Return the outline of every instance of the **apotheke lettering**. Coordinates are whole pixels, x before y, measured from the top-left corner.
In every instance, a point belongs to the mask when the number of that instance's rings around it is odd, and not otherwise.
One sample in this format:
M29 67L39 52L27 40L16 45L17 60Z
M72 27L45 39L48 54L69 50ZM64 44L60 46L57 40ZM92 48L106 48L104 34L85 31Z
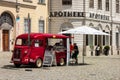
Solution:
M50 17L84 17L84 15L85 17L84 12L66 12L58 11L60 12L54 11L56 12L50 12Z

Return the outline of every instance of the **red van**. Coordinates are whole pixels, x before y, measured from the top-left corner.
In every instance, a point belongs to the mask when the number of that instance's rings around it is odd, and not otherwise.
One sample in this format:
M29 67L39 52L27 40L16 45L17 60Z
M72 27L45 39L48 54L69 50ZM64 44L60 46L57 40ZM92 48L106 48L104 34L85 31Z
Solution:
M41 33L31 33L30 35L26 34L22 34L17 37L16 39L14 48L12 57L12 61L16 67L20 67L22 64L25 65L33 64L37 67L41 67L43 63L45 51L48 48L50 48L54 50L56 58L56 63L60 65L65 65L66 61L66 54L67 56L66 47L66 41L68 37L64 35L59 34L55 34ZM58 47L57 49L57 47L59 44L59 42L62 42L62 47ZM28 41L29 41L30 45L28 45ZM28 40L28 35L30 39Z

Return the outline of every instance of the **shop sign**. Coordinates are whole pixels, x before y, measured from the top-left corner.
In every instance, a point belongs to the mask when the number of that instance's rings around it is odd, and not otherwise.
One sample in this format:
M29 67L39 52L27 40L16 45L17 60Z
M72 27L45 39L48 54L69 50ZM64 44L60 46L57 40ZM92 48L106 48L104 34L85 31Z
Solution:
M109 16L99 14L91 13L90 13L89 17L91 18L103 20L109 20Z
M54 12L50 12L50 17L84 17L84 15L85 17L84 12L76 12L64 11L56 11Z

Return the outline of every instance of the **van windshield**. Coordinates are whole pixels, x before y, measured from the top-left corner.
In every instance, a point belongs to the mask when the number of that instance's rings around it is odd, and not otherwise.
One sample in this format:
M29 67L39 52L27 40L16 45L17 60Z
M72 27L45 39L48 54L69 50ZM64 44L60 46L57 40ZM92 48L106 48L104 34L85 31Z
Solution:
M16 45L24 46L28 46L28 39L17 39L16 41Z

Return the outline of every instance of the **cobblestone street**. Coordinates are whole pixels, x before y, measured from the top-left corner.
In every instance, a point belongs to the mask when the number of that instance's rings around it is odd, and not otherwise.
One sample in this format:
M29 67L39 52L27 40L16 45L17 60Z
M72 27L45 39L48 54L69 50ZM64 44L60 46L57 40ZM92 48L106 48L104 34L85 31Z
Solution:
M10 63L10 59L12 54L8 52L2 53L1 51L0 54L0 80L120 80L120 55L116 56L103 56L94 57L96 56L90 57L85 57L85 63L83 66L81 59L82 61L81 57L80 57L78 65L62 66L45 67L41 68L32 68L29 66L21 66L21 68L15 68L13 64L14 63Z

